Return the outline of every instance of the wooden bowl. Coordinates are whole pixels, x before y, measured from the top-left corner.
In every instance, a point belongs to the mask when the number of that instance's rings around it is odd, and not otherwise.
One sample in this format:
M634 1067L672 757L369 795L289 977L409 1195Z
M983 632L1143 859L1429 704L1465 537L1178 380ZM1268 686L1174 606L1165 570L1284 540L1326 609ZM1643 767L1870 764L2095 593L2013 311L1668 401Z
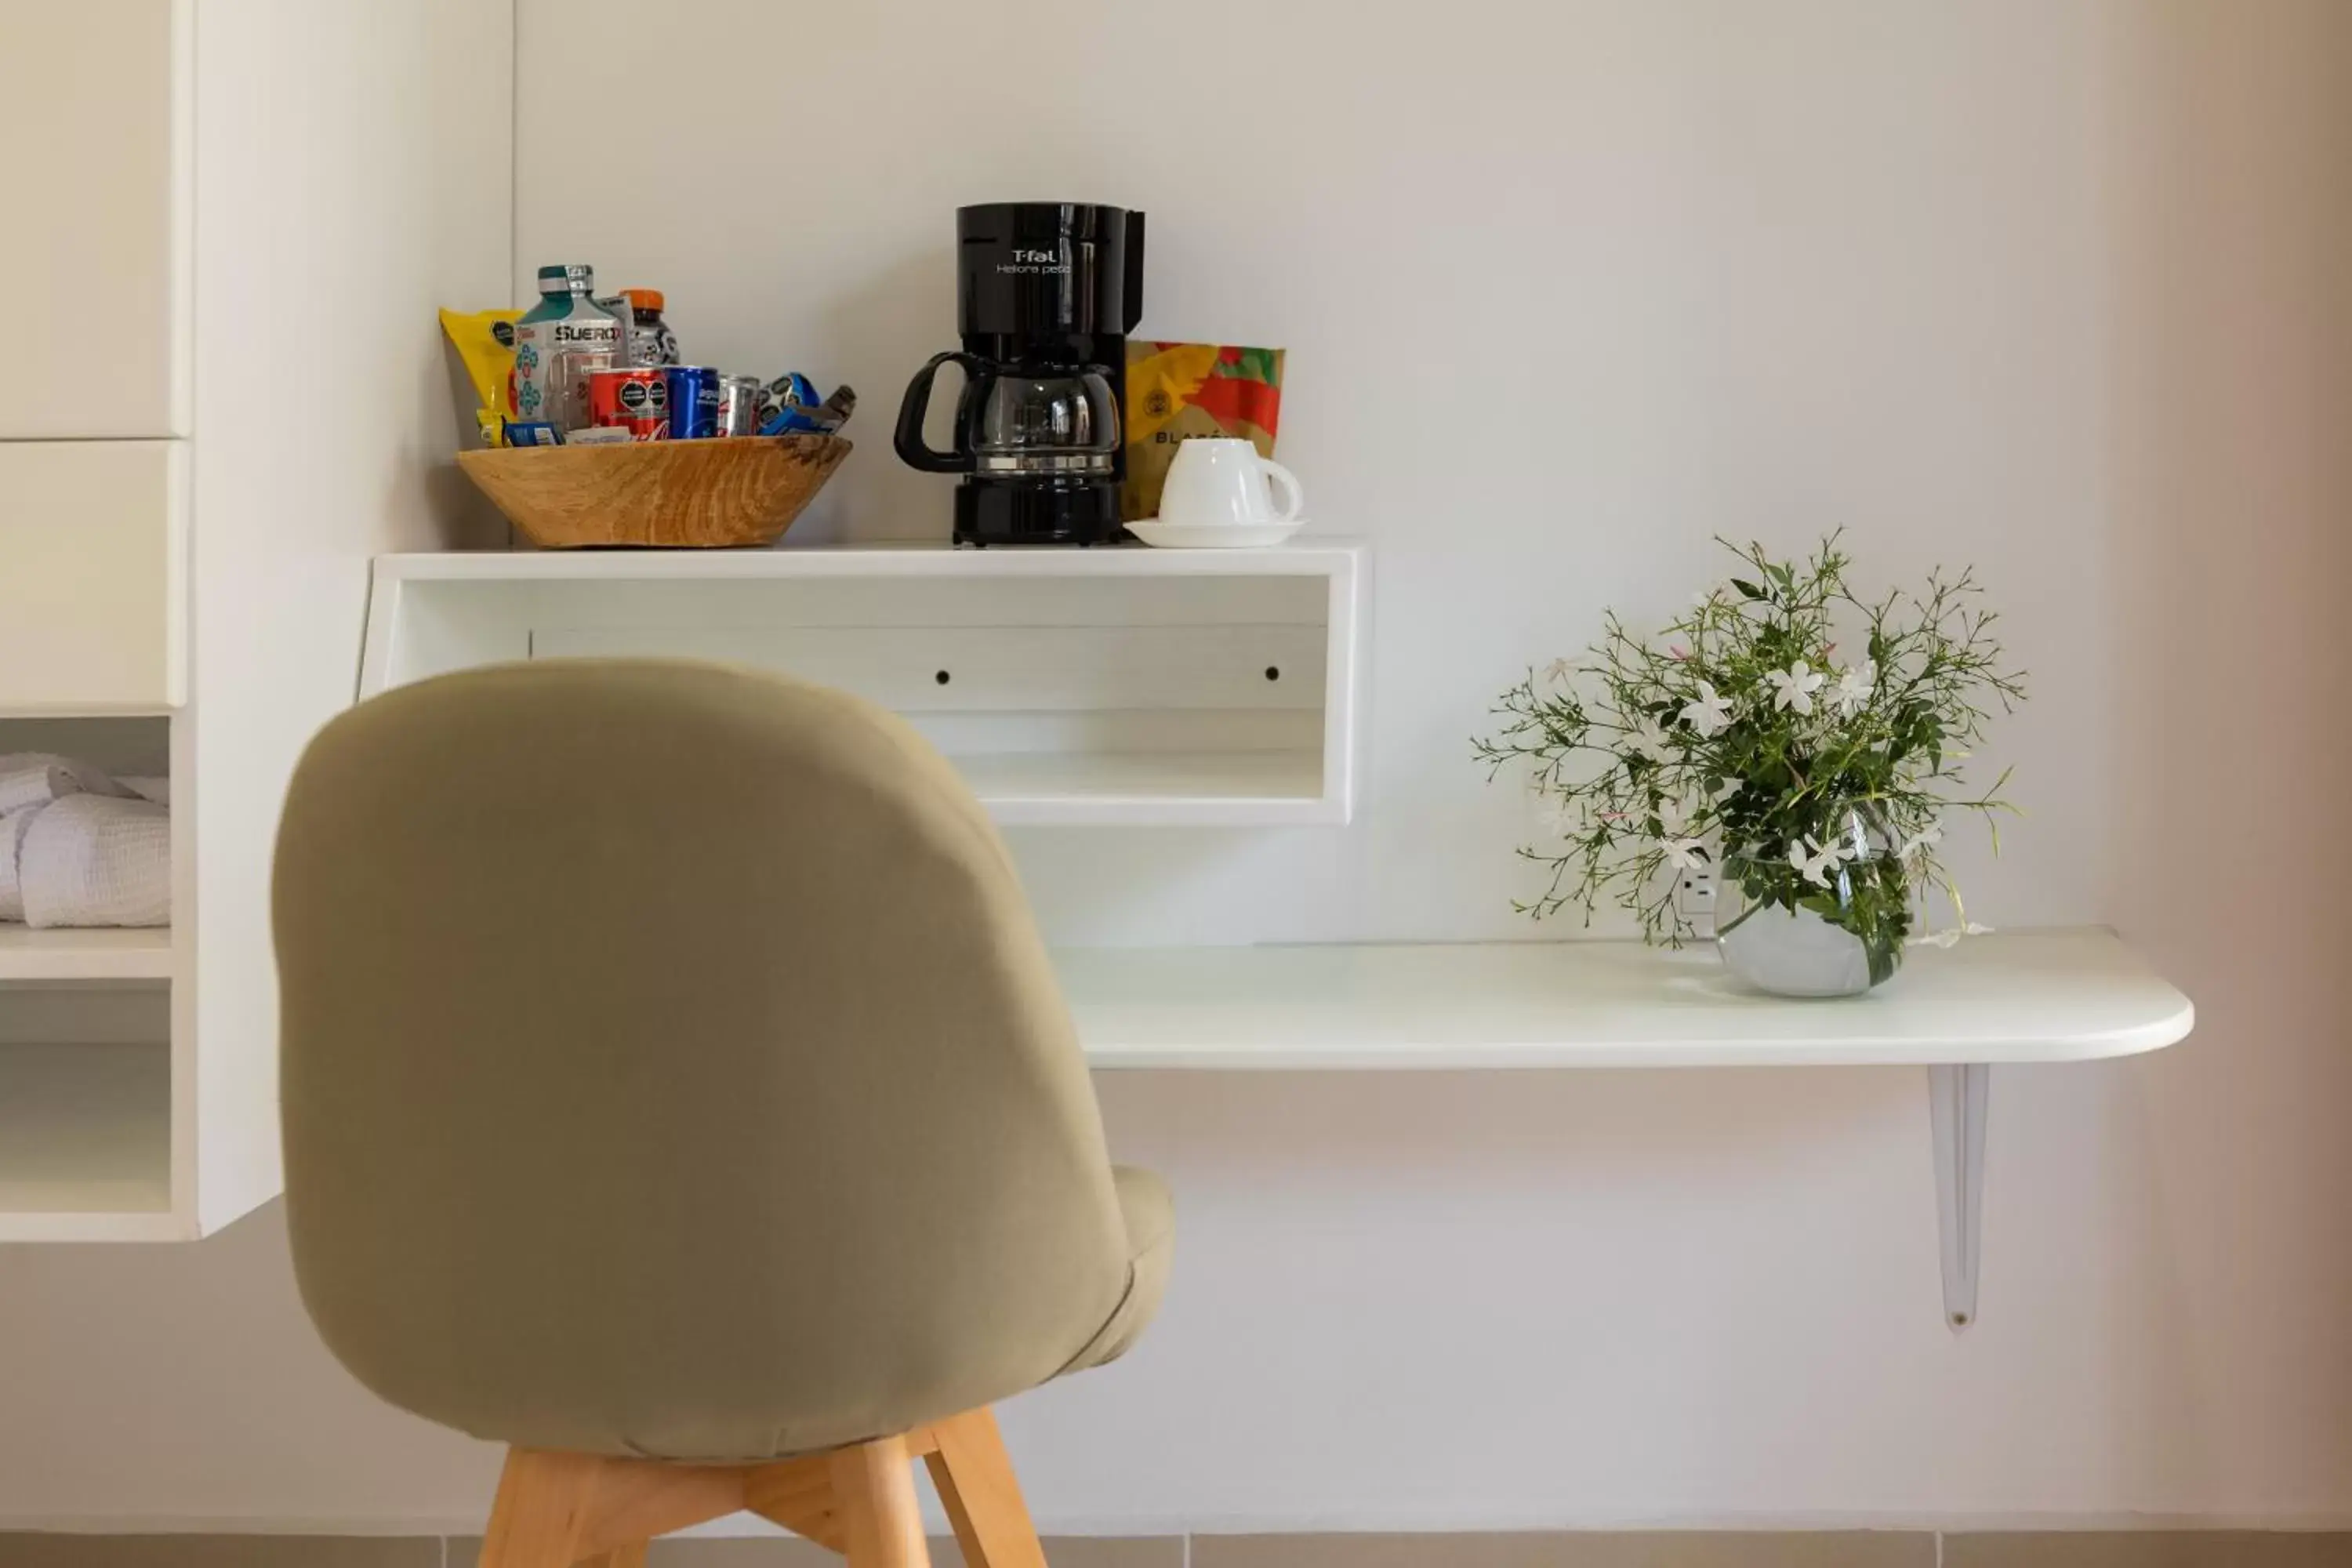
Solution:
M473 481L532 542L546 548L612 547L706 548L765 545L782 536L852 450L850 440L827 434L646 442L604 446L498 448L460 452L457 461Z

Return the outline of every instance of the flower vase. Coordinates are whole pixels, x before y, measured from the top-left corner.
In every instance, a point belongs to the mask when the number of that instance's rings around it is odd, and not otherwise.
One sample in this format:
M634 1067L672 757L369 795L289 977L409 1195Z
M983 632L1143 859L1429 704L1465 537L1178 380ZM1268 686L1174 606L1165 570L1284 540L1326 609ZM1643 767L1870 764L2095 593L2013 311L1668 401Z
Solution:
M1800 874L1787 858L1736 853L1725 858L1717 902L1714 940L1727 970L1756 989L1780 996L1818 998L1858 995L1892 978L1901 964L1907 923L1904 874L1885 837L1864 813L1844 813L1841 829L1832 841L1842 856L1832 867L1813 857L1818 875ZM1855 925L1871 931L1870 940L1856 932Z

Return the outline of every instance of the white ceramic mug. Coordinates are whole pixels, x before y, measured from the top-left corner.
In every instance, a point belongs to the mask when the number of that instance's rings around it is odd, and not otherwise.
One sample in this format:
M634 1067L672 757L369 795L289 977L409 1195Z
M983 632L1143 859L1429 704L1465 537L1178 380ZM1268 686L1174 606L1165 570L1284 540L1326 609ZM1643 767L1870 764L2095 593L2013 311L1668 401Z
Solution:
M1295 522L1303 511L1303 491L1297 478L1285 467L1259 455L1254 444L1247 439L1198 437L1182 441L1166 475L1158 521L1182 526L1260 526ZM1280 485L1286 493L1287 505L1276 512L1269 483Z

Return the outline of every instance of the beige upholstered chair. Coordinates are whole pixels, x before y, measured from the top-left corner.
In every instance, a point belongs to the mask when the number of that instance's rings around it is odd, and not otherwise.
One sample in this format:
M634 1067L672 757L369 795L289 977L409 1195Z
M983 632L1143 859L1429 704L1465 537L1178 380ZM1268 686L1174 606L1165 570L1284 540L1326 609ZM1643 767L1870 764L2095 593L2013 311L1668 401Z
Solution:
M359 1380L397 1406L510 1447L482 1557L488 1568L635 1563L649 1537L747 1507L874 1568L925 1563L908 1459L925 1458L972 1568L1033 1568L1044 1561L988 1406L997 1400L1122 1353L1154 1312L1169 1271L1172 1208L1156 1177L1110 1166L1082 1057L1003 847L970 792L925 742L894 717L847 695L751 671L663 661L561 661L485 668L392 691L331 722L303 757L287 803L276 868L288 1215L300 1291L326 1342Z

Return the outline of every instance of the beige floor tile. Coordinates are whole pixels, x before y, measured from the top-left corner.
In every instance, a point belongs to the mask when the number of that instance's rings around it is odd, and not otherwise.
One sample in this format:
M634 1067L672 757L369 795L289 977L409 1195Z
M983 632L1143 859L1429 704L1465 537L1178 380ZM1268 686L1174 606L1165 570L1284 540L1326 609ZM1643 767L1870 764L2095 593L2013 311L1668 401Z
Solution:
M1193 1538L1192 1568L1936 1568L1933 1535L1904 1532L1570 1532L1490 1534L1204 1536Z
M2280 1532L2184 1531L2177 1532L2061 1532L1950 1534L1945 1538L1944 1568L2352 1568L2352 1535Z
M674 1538L655 1542L646 1568L840 1568L842 1559L803 1540L771 1537ZM1183 1568L1183 1542L1180 1537L1140 1539L1049 1538L1044 1542L1050 1568ZM480 1546L478 1539L452 1539L447 1568L472 1568ZM962 1568L961 1555L950 1538L930 1542L933 1568ZM16 1568L1 1559L0 1568Z
M0 1533L0 1568L442 1568L442 1542L433 1537L308 1537L286 1535L113 1535Z

